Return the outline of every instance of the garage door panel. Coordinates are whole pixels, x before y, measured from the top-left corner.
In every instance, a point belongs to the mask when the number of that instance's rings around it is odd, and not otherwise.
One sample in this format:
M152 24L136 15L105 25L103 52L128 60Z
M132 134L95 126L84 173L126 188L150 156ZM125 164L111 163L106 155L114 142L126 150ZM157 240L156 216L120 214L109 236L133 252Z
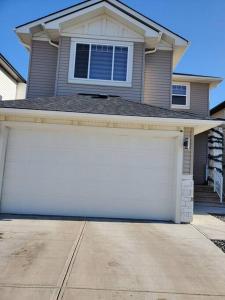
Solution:
M145 218L170 220L174 218L175 201L174 194L174 181L176 165L175 160L175 138L150 137L147 131L78 127L73 130L10 129L3 186L2 211L12 213L21 213L107 217Z

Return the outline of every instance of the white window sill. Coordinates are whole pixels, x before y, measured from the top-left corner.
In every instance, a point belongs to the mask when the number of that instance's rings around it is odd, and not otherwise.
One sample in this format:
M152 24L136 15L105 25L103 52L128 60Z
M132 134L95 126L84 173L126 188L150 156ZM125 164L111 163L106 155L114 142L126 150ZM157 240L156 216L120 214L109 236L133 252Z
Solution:
M99 80L81 79L69 78L68 81L68 83L78 84L95 85L111 86L124 87L132 87L132 83L131 82L113 81L103 80Z
M190 106L184 105L171 105L171 108L174 109L190 109Z

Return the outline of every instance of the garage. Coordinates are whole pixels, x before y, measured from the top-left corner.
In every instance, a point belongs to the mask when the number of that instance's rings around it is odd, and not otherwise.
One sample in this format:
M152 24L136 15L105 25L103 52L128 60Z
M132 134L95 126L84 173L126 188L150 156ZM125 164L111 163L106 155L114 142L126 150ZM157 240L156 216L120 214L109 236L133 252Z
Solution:
M164 220L174 220L176 208L177 148L177 132L114 128L79 126L20 126L9 128L5 156L4 172L2 183L2 190L1 213L49 215L80 216L94 217L125 218Z

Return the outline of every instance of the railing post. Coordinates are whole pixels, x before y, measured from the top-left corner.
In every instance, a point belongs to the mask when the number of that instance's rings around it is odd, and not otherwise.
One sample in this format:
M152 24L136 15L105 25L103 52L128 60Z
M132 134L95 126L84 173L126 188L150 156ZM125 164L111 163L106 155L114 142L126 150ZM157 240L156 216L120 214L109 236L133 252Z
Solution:
M215 167L213 173L214 187L214 192L216 192L216 169Z

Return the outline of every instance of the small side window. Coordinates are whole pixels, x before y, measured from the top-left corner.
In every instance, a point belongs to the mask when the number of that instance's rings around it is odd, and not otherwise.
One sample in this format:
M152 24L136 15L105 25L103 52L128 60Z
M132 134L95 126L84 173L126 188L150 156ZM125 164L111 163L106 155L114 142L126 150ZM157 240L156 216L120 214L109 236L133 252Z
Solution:
M190 84L188 83L173 83L172 88L172 108L185 109L189 109L190 107Z

